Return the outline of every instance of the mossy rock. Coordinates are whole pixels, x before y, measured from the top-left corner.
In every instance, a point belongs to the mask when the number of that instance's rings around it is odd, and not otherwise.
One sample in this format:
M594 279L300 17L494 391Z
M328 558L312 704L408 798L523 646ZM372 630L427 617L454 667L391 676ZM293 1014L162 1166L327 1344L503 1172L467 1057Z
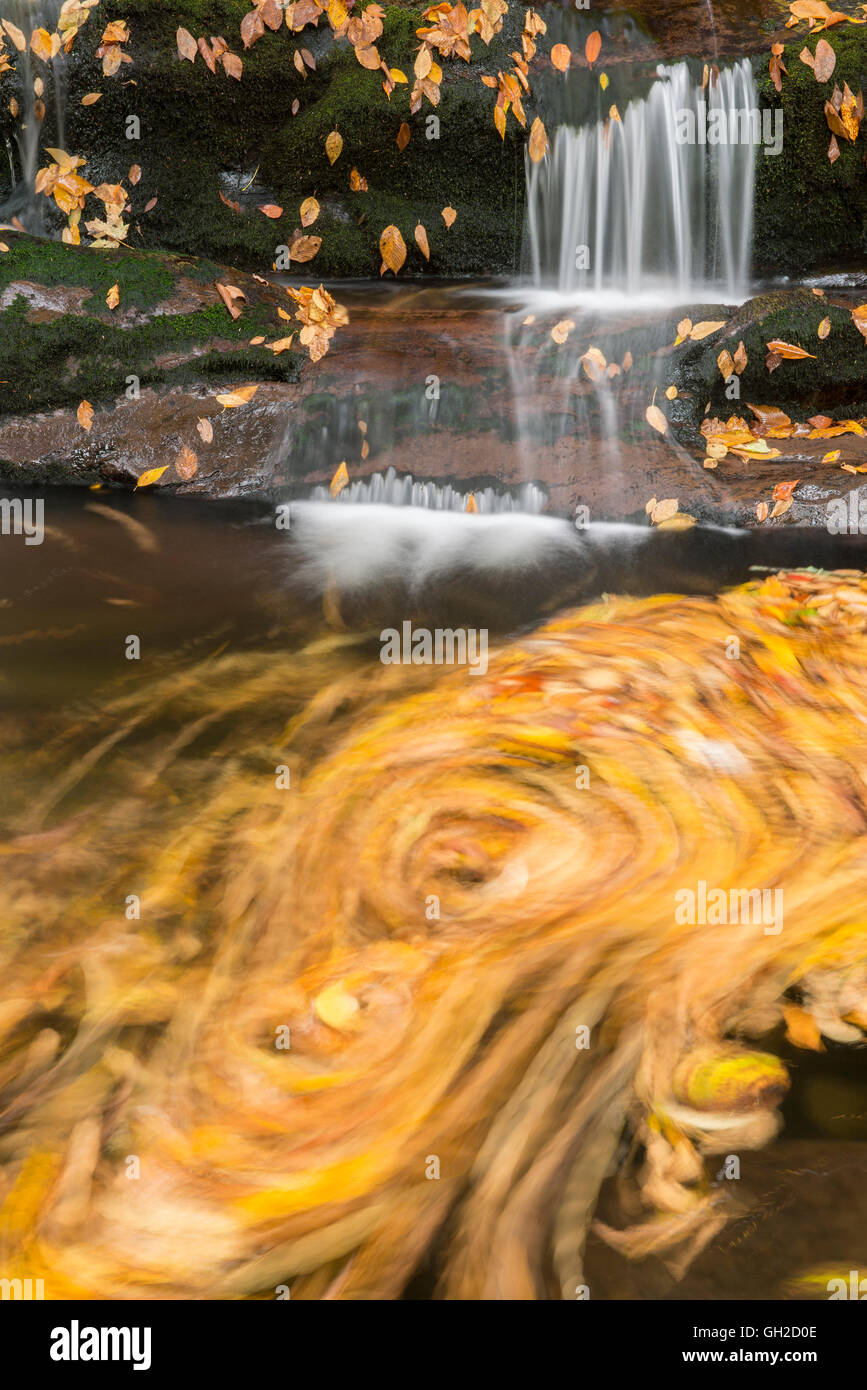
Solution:
M850 308L831 303L805 289L776 291L747 301L719 332L699 343L685 345L677 352L675 377L679 389L691 394L692 407L682 422L696 428L708 402L714 414L724 416L744 414L746 402L779 406L797 420L821 412L835 417L859 417L867 413L867 345L854 324ZM717 363L723 349L734 357L741 341L747 354L747 366L738 379L738 396L730 396ZM772 373L767 369L768 343L775 340L798 346L815 356L801 359L784 359ZM830 334L823 340L818 337L819 326L826 317L830 320Z
M130 192L130 245L178 249L267 273L299 224L300 202L315 193L323 209L313 232L323 238L317 257L301 269L305 277L379 274L379 235L392 222L400 228L409 250L404 274L470 275L511 272L519 266L523 220L525 134L510 117L505 142L493 127L494 95L479 78L511 65L510 53L519 45L524 11L514 10L488 48L474 36L471 63L444 59L441 104L409 115L409 84L399 84L387 100L380 73L362 69L346 40L336 42L326 22L297 34L267 31L250 50L243 50L239 29L248 0L106 0L77 37L68 64L67 149L86 158L85 174L94 184L123 182ZM400 67L410 79L423 7L390 5L377 46L391 67ZM181 25L196 37L221 35L244 62L241 81L209 71L200 55L193 64L178 58L175 33ZM104 23L126 18L131 36L127 49L134 62L107 79L93 53ZM324 149L325 136L336 127L345 139L341 157L331 166ZM313 56L317 66L304 77L293 68L293 53L304 46ZM428 264L412 239L418 221L426 227L432 255ZM353 166L369 181L369 193L351 193L348 180ZM65 219L46 199L47 229L57 230ZM272 221L258 210L266 202L284 207L284 216ZM395 140L403 120L411 127L410 143L401 151ZM42 145L57 141L49 104ZM0 132L11 139L14 127L4 102ZM127 173L134 162L142 168L141 182L131 188ZM450 204L458 218L449 231L440 214ZM126 138L131 115L140 122L140 139ZM221 188L243 207L238 214L220 200ZM103 93L98 104L82 107L81 98L94 90ZM3 91L15 92L11 74ZM527 102L528 126L535 113ZM100 207L89 200L89 216Z
M840 157L832 164L827 157L831 134L824 113L824 103L831 98L834 87L847 83L854 94L867 89L867 26L841 26L819 36L802 35L786 46L782 57L788 72L782 75L782 91L777 95L769 74L767 54L755 60L760 109L783 109L783 145L781 154L772 157L761 146L757 152L754 245L754 262L756 273L798 275L811 268L861 257L867 252L867 127L854 142L838 139ZM798 56L805 46L814 53L820 37L831 45L837 57L833 75L826 83L818 83L813 72Z
M273 339L285 332L276 312L281 292L234 273L232 279L247 295L242 316L233 323L212 282L227 274L216 266L166 254L84 249L5 232L9 250L0 259L0 415L42 411L88 400L95 406L121 396L134 376L140 386L242 376L289 381L297 380L303 353L290 350L276 356L262 347L250 347L249 338L263 334ZM121 301L114 312L105 303L106 292L117 283Z

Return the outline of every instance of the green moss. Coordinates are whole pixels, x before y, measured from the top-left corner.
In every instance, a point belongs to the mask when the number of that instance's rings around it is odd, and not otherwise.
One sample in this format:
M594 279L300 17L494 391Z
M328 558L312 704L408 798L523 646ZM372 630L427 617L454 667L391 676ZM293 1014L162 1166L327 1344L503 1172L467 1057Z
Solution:
M98 299L95 308L105 311L104 298L110 288L117 283L123 306L144 309L151 308L170 294L175 280L161 259L154 254L104 250L97 255L52 241L21 237L15 239L8 252L0 256L0 290L14 281L28 281L48 286L70 285L90 288Z
M346 40L336 42L326 23L297 34L267 31L249 51L242 48L238 27L249 6L246 0L103 0L97 25L122 17L130 23L132 64L106 80L94 55L94 21L78 38L70 65L66 146L87 159L84 171L91 182L124 182L131 194L131 247L167 247L264 272L273 264L277 247L290 241L302 199L315 191L324 209L316 230L324 246L308 271L313 275L368 275L379 271L378 238L384 226L396 223L410 246L417 220L425 224L433 250L430 265L412 248L405 273L474 274L515 269L519 256L524 194L523 145L526 137L511 118L505 143L492 125L494 94L482 85L479 75L509 66L524 15L516 9L488 48L474 37L472 63L445 59L441 103L410 116L408 84L399 84L387 100L380 73L362 69ZM389 5L377 45L384 58L411 78L422 6ZM178 59L175 34L180 24L196 36L222 35L244 63L242 81L209 71L200 56L193 64ZM236 214L220 200L221 174L255 179ZM344 137L344 152L333 167L325 156L324 139L336 126ZM303 46L313 52L317 68L302 77L291 64L294 51ZM348 185L353 165L369 180L370 195L352 194ZM257 210L264 201L284 206L284 217L272 222ZM394 140L404 119L412 129L409 147L400 152ZM439 211L451 203L459 218L447 236ZM59 230L64 218L46 199L50 229ZM132 189L126 178L132 163L141 165L142 180ZM95 106L81 107L81 96L97 89L104 94ZM127 140L128 117L138 117L141 139ZM6 110L0 113L0 134L13 134ZM54 142L50 112L42 135L46 144ZM528 124L535 114L527 102Z
M782 75L782 94L777 95L767 70L767 55L756 61L760 107L783 110L783 152L774 158L760 148L757 161L755 227L755 262L758 272L798 274L811 267L862 255L867 249L867 179L864 166L866 147L863 133L854 143L838 138L840 156L832 165L827 156L831 136L823 108L836 86L847 82L854 94L867 85L867 35L861 26L848 30L835 29L821 36L835 49L836 65L831 80L822 84L816 81L813 71L797 57L805 45L814 53L819 38L799 38L785 48L783 59L788 72Z
M203 376L241 373L267 379L294 381L298 378L300 356L291 352L277 355L248 346L248 338L267 325L265 312L254 306L238 322L229 322L223 308L216 305L188 315L158 315L149 322L126 328L81 315L65 314L45 323L28 322L29 303L20 295L0 316L0 407L4 413L27 412L74 404L87 397L94 405L123 393L129 376L136 375L143 385L198 379ZM200 350L216 340L238 343L235 349Z

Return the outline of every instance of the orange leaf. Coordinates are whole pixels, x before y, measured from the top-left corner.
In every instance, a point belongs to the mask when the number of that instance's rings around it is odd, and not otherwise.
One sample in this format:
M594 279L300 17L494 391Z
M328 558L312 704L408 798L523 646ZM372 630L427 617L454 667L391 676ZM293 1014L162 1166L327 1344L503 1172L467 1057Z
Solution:
M423 225L419 223L416 227L414 235L416 243L427 261L430 259L430 251L428 239L426 231Z
M283 208L280 206L269 204L259 206L259 210L267 217L271 219L277 219L283 215Z
M175 470L182 481L189 481L195 476L198 466L197 455L187 445L183 445L175 461Z
M83 400L78 407L77 412L77 419L79 424L85 431L90 432L94 415L94 411L93 407L89 401Z
M457 216L456 212L452 207L448 206L443 208L441 213L447 228L451 228Z
M588 37L585 44L585 56L590 67L592 68L600 53L602 40L599 31L593 31Z
M557 70L565 73L570 66L571 58L571 51L567 45L562 43L558 43L553 46L550 55L552 64Z
M390 225L383 230L379 240L379 246L383 261L380 274L384 274L386 269L390 269L396 276L403 265L407 254L404 240L398 228L394 225Z
M329 489L333 499L348 485L349 477L347 467L345 461L340 463L332 478Z

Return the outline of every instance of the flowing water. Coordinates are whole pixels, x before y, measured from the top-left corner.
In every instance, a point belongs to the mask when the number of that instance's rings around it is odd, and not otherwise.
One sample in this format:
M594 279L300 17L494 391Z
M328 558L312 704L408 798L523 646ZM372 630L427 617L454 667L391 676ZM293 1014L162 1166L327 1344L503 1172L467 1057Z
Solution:
M48 494L42 543L0 535L0 723L4 787L0 824L0 1273L45 1279L49 1297L271 1298L288 1281L293 1299L573 1298L586 1281L594 1298L810 1298L827 1272L857 1266L867 1145L863 1047L867 1018L862 886L867 868L865 539L810 531L595 524L614 514L639 516L676 447L637 431L687 299L739 300L750 288L753 148L678 143L677 112L752 110L756 96L746 63L723 65L717 81L687 62L616 73L604 106L581 108L569 76L549 82L551 155L527 171L526 279L507 286L344 287L352 324L319 367L315 397L274 412L273 498L241 506L108 491ZM30 218L39 144L29 59L21 56L22 142L12 151L21 219ZM679 896L701 886L774 904L762 918L678 917ZM568 37L600 22L638 43L633 18L556 16ZM57 64L51 118L63 132L62 66ZM351 482L332 500L327 479L348 458ZM564 520L592 486L590 525ZM588 371L581 358L603 343L607 369ZM429 656L445 631L459 660ZM743 1183L726 1181L730 1156L743 1160Z
M3 17L12 21L26 41L22 50L10 37L6 38L6 51L14 61L17 80L15 90L19 109L14 143L6 145L12 192L0 210L0 218L17 217L24 228L37 234L44 234L46 227L47 204L44 198L36 194L34 186L37 171L49 158L42 153L46 145L66 149L66 60L62 49L50 62L42 61L31 52L30 39L35 30L42 28L51 33L55 31L63 0L4 0Z

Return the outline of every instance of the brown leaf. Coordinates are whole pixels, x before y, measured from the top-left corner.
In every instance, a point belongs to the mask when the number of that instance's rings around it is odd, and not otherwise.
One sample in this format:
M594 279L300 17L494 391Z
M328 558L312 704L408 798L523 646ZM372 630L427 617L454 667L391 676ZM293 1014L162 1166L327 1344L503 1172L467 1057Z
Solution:
M815 53L813 69L816 80L821 83L826 82L832 76L836 62L836 55L832 46L823 38L818 41Z
M240 81L242 76L243 66L241 58L236 55L229 53L225 53L221 59L226 74L236 80Z
M731 355L727 350L723 349L718 356L717 360L717 364L721 374L726 382L734 375L734 363Z
M183 445L175 461L175 471L183 481L190 481L195 475L198 468L197 454L186 445Z
M405 149L410 139L410 128L407 122L402 122L396 137L396 142L400 150Z
M158 199L155 195L145 206L143 211L146 213L152 210L157 204Z
M179 27L176 36L178 56L182 59L187 59L192 63L194 62L198 51L196 41L190 33L184 27Z
M102 92L93 92L85 95L81 100L81 104L84 106L92 106L101 99Z
M136 186L140 180L142 172L141 167L137 164L133 164L128 173L128 181L132 186Z
M737 375L741 375L745 369L748 363L748 357L742 340L740 340L733 358L733 364L734 370Z
M427 261L430 261L430 251L428 239L426 231L423 225L419 223L415 228L414 237L419 248Z
M782 515L790 509L792 505L792 498L791 497L776 501L770 514L772 519Z
M214 435L213 427L209 419L202 417L197 420L197 431L204 443L212 443Z
M241 311L237 306L235 301L239 299L243 301L247 298L242 291L236 287L218 282L215 282L215 286L229 313L234 321L241 316Z
M291 244L289 248L290 260L302 263L306 263L313 259L321 247L322 238L314 235L297 237Z
M768 518L769 510L767 503L761 500L756 506L756 516L759 522L763 522Z
M360 175L356 168L352 168L350 175L350 190L356 192L364 192L368 191L368 184L367 179Z
M381 275L389 268L396 276L405 262L407 252L404 240L398 228L393 225L389 225L383 231L379 240L379 246L382 257Z

